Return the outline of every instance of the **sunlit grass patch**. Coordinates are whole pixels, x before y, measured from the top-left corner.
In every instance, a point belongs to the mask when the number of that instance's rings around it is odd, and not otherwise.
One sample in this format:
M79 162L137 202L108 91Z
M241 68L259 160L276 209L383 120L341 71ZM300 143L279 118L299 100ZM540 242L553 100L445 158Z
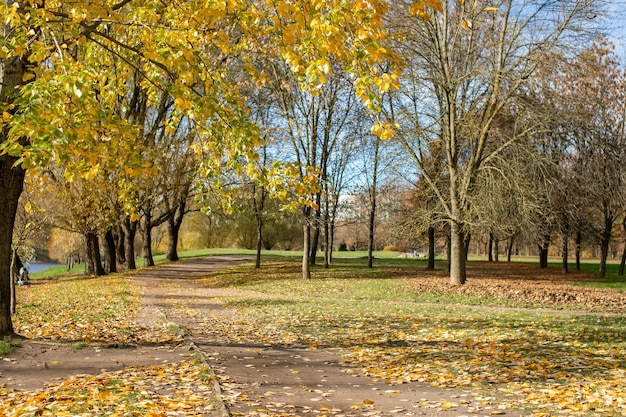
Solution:
M484 289L472 294L469 283L467 295L435 291L446 286L437 284L432 291L415 292L403 273L393 274L381 269L361 274L361 270L344 265L325 271L316 270L313 280L302 280L296 264L277 262L258 272L242 267L207 283L260 292L258 298L250 294L225 299L229 305L238 309L241 315L255 321L259 332L258 339L273 338L275 343L303 343L314 349L326 348L342 350L345 361L360 368L369 375L394 382L417 381L445 388L462 388L480 394L496 395L506 407L531 408L538 415L566 414L592 416L612 416L626 413L626 320L626 316L576 313L553 310L569 308L567 304L544 304L535 300L533 293L559 296L565 287L550 288L551 282L528 289L528 303L497 299ZM509 282L498 282L494 283L502 291ZM577 300L566 292L564 300ZM537 307L554 306L548 312ZM601 303L591 307L602 309Z
M76 263L69 271L65 265L61 265L52 267L39 272L32 273L29 275L30 279L35 280L64 276L84 274L85 266L84 264L80 264Z
M63 278L18 288L17 297L17 314L13 317L16 333L27 338L40 338L72 342L130 344L146 340L172 340L175 336L167 332L165 326L162 333L155 334L139 328L135 325L135 317L139 301L139 292L129 279L119 275L113 275L102 277L88 277L80 276Z
M294 340L314 348L338 348L345 352L344 360L363 369L367 374L395 382L417 381L445 388L458 388L495 393L511 406L547 407L553 410L563 409L575 415L594 410L608 416L626 411L626 397L621 387L626 383L626 318L588 316L574 317L566 313L503 312L446 306L425 306L409 303L398 303L374 301L301 299L271 299L238 298L230 301L244 316L259 319L258 329L263 329L262 323L273 323L273 335L284 335L284 343Z

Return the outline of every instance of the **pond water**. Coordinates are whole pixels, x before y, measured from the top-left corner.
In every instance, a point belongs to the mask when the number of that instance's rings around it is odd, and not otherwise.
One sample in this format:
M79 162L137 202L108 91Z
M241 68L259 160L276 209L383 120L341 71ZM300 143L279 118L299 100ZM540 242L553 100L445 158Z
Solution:
M25 264L30 274L35 273L43 271L47 269L61 265L61 264L49 262L36 262L32 263L27 263Z

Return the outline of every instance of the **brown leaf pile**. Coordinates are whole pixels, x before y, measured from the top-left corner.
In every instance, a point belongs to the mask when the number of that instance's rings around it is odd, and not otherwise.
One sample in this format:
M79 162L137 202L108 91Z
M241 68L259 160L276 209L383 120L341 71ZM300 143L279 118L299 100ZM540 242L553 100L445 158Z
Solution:
M450 286L448 278L441 273L428 273L421 271L412 276L408 277L410 290L416 292L428 292L465 295L511 301L512 305L525 306L537 306L554 309L580 310L588 312L622 314L626 313L626 295L623 291L585 287L572 284L577 281L585 281L593 279L593 274L578 272L563 274L557 269L540 270L536 265L515 263L514 265L501 263L497 264L482 262L475 262L470 264L467 284L463 286Z

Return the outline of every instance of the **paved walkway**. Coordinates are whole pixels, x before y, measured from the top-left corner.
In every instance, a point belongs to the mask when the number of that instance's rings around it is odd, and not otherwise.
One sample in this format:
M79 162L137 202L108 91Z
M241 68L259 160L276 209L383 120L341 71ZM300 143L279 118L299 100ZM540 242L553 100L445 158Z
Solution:
M243 334L230 339L228 323L234 320L246 320L234 310L225 307L222 301L227 297L238 296L240 292L202 286L193 280L215 270L239 264L248 259L243 257L217 256L181 262L154 269L140 271L132 277L143 288L143 306L138 316L140 324L146 326L162 326L162 320L179 327L189 340L195 344L217 376L224 404L231 416L419 416L448 417L502 415L495 405L486 401L476 404L471 396L451 390L443 390L416 383L392 385L363 376L358 370L340 363L340 352L310 350L303 346L273 346L248 343ZM520 416L507 409L506 416Z

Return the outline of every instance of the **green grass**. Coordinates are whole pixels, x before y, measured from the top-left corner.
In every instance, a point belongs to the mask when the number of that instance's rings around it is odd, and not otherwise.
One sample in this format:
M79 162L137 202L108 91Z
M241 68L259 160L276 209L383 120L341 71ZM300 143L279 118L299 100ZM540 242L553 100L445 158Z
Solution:
M405 258L385 258L377 260L375 268L368 268L366 260L355 258L336 259L329 270L319 266L315 267L310 280L301 279L300 265L296 260L277 257L264 258L260 272L250 268L249 264L232 269L216 272L205 282L212 286L236 288L289 296L299 296L312 294L311 298L379 301L448 304L477 305L488 305L504 307L526 307L527 303L516 303L510 300L474 295L470 293L443 293L431 291L417 292L408 290L407 283L402 279L397 279L396 276L404 277L405 273L425 268L425 261ZM544 307L542 304L534 307Z
M626 276L618 276L619 268L619 261L614 260L607 262L606 269L606 277L604 278L597 277L594 280L573 282L577 285L593 288L601 288L614 289L624 291L626 291ZM586 261L581 263L581 271L588 272L597 276L599 269L599 261ZM571 271L575 271L575 264L570 264L569 267ZM560 263L549 264L556 267L560 267Z
M61 265L54 267L48 268L42 271L35 273L29 274L29 278L34 280L50 278L62 276L73 275L84 273L85 265L83 264L74 264L71 270L68 271L65 265Z
M3 341L0 341L0 357L5 355L11 352L12 348L11 344Z
M362 269L362 276L381 276L381 270L388 269L410 270L415 268L422 269L426 267L426 260L422 258L399 258L399 252L387 251L374 251L374 269L367 268L367 251L341 252L336 251L333 255L332 271L341 273L342 268ZM626 291L626 277L618 276L619 263L615 260L607 263L607 277L603 279L590 280L574 282L575 284L587 287L616 289ZM180 260L206 256L231 255L240 255L255 256L257 251L253 250L230 248L212 248L179 252ZM79 274L84 272L84 264L77 264L71 271L67 272L64 266L54 267L38 273L31 274L32 279L50 278L67 275ZM299 260L302 255L301 251L272 250L262 252L262 264L280 259L293 260ZM592 273L598 273L598 261L583 261L581 265L581 270ZM318 267L313 271L315 276L326 276L319 266L323 265L323 253L319 252L317 256ZM517 257L512 262L533 263L538 262L535 258ZM426 302L432 302L440 297L435 294L422 294ZM154 256L155 264L162 264L166 262L164 253ZM437 268L444 268L447 260L437 258ZM549 264L552 268L560 268L560 262L553 258ZM476 261L487 260L484 256L480 257L472 256L469 261ZM437 302L459 302L459 300L440 300ZM575 271L575 265L570 262L570 270ZM138 259L138 267L141 267L142 260Z

